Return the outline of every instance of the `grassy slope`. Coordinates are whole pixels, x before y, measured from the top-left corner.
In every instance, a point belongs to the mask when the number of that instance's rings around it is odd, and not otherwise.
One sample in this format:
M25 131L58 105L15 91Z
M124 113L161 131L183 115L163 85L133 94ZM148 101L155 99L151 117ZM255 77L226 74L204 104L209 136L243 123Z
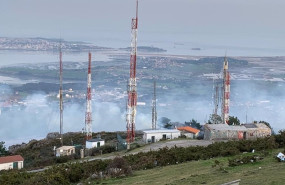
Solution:
M102 181L99 183L106 184L220 184L234 180L241 179L241 184L284 184L285 180L285 163L280 163L275 160L274 157L280 150L275 150L266 157L261 161L254 164L246 164L241 166L233 167L228 167L228 159L230 158L225 157L212 159L208 160L194 161L181 164L147 170L136 171L133 176L127 178L111 179ZM213 168L212 166L215 160L219 160L222 164L223 162L225 168L228 173L224 172L217 167ZM245 155L253 155L251 154L242 154Z

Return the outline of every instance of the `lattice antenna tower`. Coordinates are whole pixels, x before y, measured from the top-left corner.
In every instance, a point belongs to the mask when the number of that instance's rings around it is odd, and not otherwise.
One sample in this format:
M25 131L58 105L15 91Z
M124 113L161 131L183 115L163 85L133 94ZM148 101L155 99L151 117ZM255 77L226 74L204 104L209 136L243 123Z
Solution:
M136 18L133 18L132 21L131 25L132 29L131 36L131 46L130 67L130 75L128 87L128 96L127 117L127 143L128 149L130 148L130 144L134 141L135 135L135 123L136 115L137 95L137 91L136 74L136 70L137 50L137 38L138 18L138 0L136 2Z
M88 58L88 68L87 81L87 85L86 102L86 107L85 120L85 124L86 140L88 140L92 139L92 101L91 84L91 54L89 51Z
M229 117L229 113L230 93L230 75L228 70L229 64L226 56L224 57L223 72L223 88L222 96L223 94L222 103L222 120L224 124L228 124Z

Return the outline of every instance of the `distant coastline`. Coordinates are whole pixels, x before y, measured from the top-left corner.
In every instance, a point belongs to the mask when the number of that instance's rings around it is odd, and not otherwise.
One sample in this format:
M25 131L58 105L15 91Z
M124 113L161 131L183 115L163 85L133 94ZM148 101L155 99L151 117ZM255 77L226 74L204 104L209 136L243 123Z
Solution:
M77 52L84 51L112 51L117 50L126 51L130 51L130 47L124 48L119 48L119 49L107 47L97 46L90 43L79 41L66 41L62 39L46 38L37 37L35 38L16 38L4 37L0 37L0 50L4 50L25 51L58 51L59 47L60 47L65 51ZM138 46L138 50L144 52L167 52L164 49L151 46Z

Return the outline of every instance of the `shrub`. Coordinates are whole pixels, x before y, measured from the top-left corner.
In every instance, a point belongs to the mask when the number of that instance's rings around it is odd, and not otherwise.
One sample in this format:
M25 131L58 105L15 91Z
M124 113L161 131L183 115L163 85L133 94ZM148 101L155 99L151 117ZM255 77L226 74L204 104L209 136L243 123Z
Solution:
M130 175L132 174L132 169L130 165L128 163L124 158L116 157L110 162L107 168L108 175L112 176L110 177L114 177Z
M264 158L255 155L253 156L245 156L240 158L240 157L232 159L230 159L228 160L229 164L229 166L234 167L232 166L237 166L250 163L254 163L258 161L263 159Z
M72 160L72 156L59 156L61 157L56 157L55 159L56 163L65 163L69 161L71 158Z
M116 147L115 146L105 145L103 146L98 148L94 148L90 149L90 153L88 153L92 156L100 155L102 151L102 154L111 153L116 151Z

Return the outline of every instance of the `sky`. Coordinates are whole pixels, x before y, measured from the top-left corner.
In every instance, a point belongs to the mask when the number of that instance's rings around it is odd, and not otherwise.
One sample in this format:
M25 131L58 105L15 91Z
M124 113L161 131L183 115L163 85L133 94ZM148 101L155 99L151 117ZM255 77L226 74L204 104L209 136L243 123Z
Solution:
M284 0L183 0L139 0L139 30L138 41L139 45L146 45L172 47L174 43L190 43L194 47L213 47L227 49L236 48L245 48L269 49L285 51L284 42L285 24L283 24L285 2ZM56 38L61 37L66 40L88 41L98 45L113 47L126 47L130 45L130 27L131 19L135 14L135 0L51 0L47 1L41 0L0 0L0 21L1 23L0 36L15 37L41 37Z

